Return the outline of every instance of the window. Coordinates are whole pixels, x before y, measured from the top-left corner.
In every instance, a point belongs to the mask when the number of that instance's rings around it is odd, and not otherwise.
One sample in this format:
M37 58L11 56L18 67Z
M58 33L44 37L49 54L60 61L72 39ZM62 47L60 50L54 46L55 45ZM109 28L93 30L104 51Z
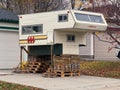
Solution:
M67 35L67 41L70 42L75 42L75 35Z
M91 22L102 23L103 23L103 21L101 17L101 16L89 15Z
M68 15L66 14L62 14L58 16L58 20L59 22L63 22L68 21Z
M100 23L104 23L102 17L99 15L91 15L87 14L75 13L75 16L78 21L84 21L91 22Z
M88 15L87 14L83 14L75 13L76 19L80 21L89 21Z
M43 33L43 25L30 25L28 26L23 26L22 29L22 34L38 34Z

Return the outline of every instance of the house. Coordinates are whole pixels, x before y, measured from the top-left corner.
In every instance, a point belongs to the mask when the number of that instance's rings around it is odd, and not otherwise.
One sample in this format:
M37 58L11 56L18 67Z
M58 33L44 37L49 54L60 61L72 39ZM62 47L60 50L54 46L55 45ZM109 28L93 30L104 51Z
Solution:
M115 47L113 43L104 42L106 41L111 38L109 36L109 35L105 33L107 32L98 32L98 36L97 37L94 33L90 33L86 35L86 37L87 45L85 46L81 46L80 49L80 56L84 58L98 60L118 60L118 58L116 57L118 53L119 49L118 47L118 49L114 48L111 49L111 47ZM110 3L106 0L105 2L100 4L99 2L98 6L96 3L93 9L93 6L92 8L88 8L85 10L89 11L93 11L96 12L103 13L103 15L107 18L105 18L107 22L108 26L107 30L108 29L112 31L115 31L119 33L120 29L120 19L117 18L120 18L119 15L118 11L115 11L119 9L120 8L116 6L117 4L116 2L116 5ZM95 3L94 1L93 4ZM104 39L105 41L103 41ZM115 14L116 13L118 14ZM101 39L103 40L100 40ZM110 49L112 50L109 50Z
M47 12L33 14L19 15L19 38L20 46L23 47L24 47L29 51L30 55L37 56L41 56L50 55L51 51L51 46L53 46L53 54L56 55L67 55L65 54L79 55L79 46L83 46L87 45L86 42L86 37L85 37L87 32L92 32L101 31L101 32L106 30L107 26L106 22L102 14L99 13L87 12L75 10L63 10L59 11ZM23 60L27 60L28 59L28 55L27 54L23 52Z
M120 51L119 49L119 45L115 42L111 43L109 42L113 41L111 37L105 32L98 32L98 33L97 35L93 33L89 33L86 35L86 39L87 45L85 46L81 46L80 49L80 56L84 58L90 59L101 60L119 60L118 56L117 58L118 52ZM106 28L113 32L115 38L118 37L120 28L120 26L112 22L108 22L108 28ZM115 39L119 41L119 38Z
M19 63L19 39L18 39L19 37L18 34L19 36L18 31L19 30L18 23L18 19L17 14L15 14L4 9L0 9L0 69L9 69L17 67L17 66Z

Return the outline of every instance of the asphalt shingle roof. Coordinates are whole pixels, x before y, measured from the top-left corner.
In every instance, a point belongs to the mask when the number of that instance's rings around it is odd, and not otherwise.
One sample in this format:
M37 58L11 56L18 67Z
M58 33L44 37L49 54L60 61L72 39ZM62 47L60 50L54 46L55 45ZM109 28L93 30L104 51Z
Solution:
M18 21L18 17L17 14L14 13L4 9L0 9L0 20L3 21L7 21L5 22L10 21L16 21L17 22Z

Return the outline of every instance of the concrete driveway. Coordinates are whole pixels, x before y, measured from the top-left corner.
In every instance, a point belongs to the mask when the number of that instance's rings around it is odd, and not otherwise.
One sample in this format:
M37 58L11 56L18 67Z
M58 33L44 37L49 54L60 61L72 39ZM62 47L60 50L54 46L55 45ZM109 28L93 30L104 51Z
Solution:
M0 80L10 82L26 85L42 88L48 90L120 90L120 79L103 78L99 77L87 76L82 75L79 77L71 77L59 78L61 77L57 78L46 78L41 76L41 74L19 74L11 73L11 71L0 71Z

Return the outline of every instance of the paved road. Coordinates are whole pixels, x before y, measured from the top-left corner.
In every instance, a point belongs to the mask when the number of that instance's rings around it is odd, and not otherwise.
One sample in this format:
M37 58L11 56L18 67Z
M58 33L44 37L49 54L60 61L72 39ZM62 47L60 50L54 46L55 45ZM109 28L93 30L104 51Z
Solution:
M5 71L0 71L0 80L10 82L22 84L36 87L43 88L49 90L120 90L120 79L103 78L99 77L87 76L82 75L79 77L73 77L57 78L45 78L40 75L41 74L12 74L11 72Z

